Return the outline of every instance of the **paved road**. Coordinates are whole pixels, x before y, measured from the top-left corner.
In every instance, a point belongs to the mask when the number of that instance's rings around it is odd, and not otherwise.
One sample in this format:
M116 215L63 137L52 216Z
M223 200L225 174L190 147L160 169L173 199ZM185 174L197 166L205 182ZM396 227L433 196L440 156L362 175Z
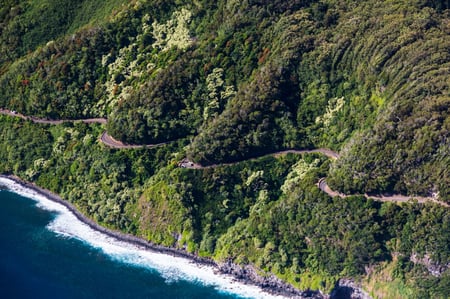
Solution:
M89 124L92 123L107 124L107 118L99 118L77 119L73 119L55 120L40 118L31 116L26 116L22 114L6 109L0 109L0 114L8 115L13 117L17 117L21 118L25 120L29 120L35 123L46 124L58 125L67 122L81 122ZM126 144L120 141L116 140L105 131L104 131L100 137L100 141L106 145L113 148L124 149L142 148L145 147L149 148L154 147L162 146L168 143L167 142L155 144L138 145L132 144Z
M449 204L440 201L435 197L428 197L396 195L373 195L363 194L364 197L373 199L378 201L389 202L407 202L411 200L415 200L420 203L433 202L442 206L449 208ZM5 109L0 108L0 114L8 115L21 118L25 120L30 120L36 123L49 124L61 124L65 122L72 122L95 123L106 124L108 119L102 118L76 119L72 120L52 120L33 117L29 117L19 113ZM128 149L148 147L148 148L162 146L169 142L143 145L126 144L113 138L106 131L101 134L100 140L106 145L113 148L124 149ZM293 153L297 154L310 153L320 153L334 160L339 158L339 154L329 149L321 148L317 149L307 150L298 150L294 149L281 151L269 154L267 154L276 157L284 154ZM232 165L238 162L218 164L204 166L185 159L183 159L179 164L180 167L194 169L203 169L212 168L220 166ZM350 196L333 190L327 185L325 178L321 178L317 184L320 190L332 197L338 196L344 198ZM261 157L253 158L251 159L256 159Z
M22 114L6 109L1 109L0 107L0 114L2 114L21 118L25 120L30 120L35 123L47 124L51 124L55 125L60 124L67 122L74 122L93 123L107 124L107 119L103 118L98 118L76 119L71 119L55 120L40 118L31 116L26 116Z
M294 149L290 150L286 150L275 153L274 156L277 156L290 153L298 154L309 153L320 153L334 160L339 158L339 154L329 149L323 148L317 148L319 149L303 150L296 150Z
M99 118L77 119L53 120L35 117L31 116L31 117L6 109L0 109L0 114L8 115L13 117L17 117L21 118L25 120L29 120L35 123L56 125L61 124L67 122L82 122L87 124L92 123L107 124L107 118ZM113 148L132 148L151 147L163 145L164 144L146 145L137 145L125 144L121 142L116 140L109 135L105 131L101 136L100 140L106 145Z
M364 197L373 199L373 200L385 202L407 202L413 200L415 200L420 203L431 202L438 204L445 207L450 208L450 205L446 203L440 201L435 197L408 196L396 194L392 195L374 195L362 194ZM336 159L339 158L339 154L329 149L319 148L320 149L308 150L289 150L281 151L269 154L268 155L276 157L284 154L291 153L299 154L308 153L319 153L323 154L332 159ZM189 159L183 159L179 164L180 167L194 169L203 169L214 168L220 166L224 166L236 164L237 162L219 164L215 164L206 166L201 165L188 160ZM332 190L328 185L325 178L321 178L318 182L317 185L320 190L328 194L329 196L334 197L338 196L342 198L345 198L352 195L345 194ZM257 159L256 157L251 159Z
M416 200L419 203L432 202L448 208L450 207L450 205L444 202L438 201L437 198L433 197L409 196L401 195L397 194L391 195L376 195L360 194L367 198L370 198L377 201L388 202L407 202L412 200ZM325 178L321 178L317 184L320 190L326 193L332 197L338 196L344 198L352 195L345 194L332 190L328 185Z
M145 147L150 148L162 146L167 144L168 142L161 143L155 144L138 145L134 144L126 144L122 142L115 139L111 136L105 131L104 131L101 136L100 138L101 142L102 142L106 145L113 148L124 149L132 149L141 148Z
M290 153L298 154L311 153L320 153L332 159L337 159L339 156L339 154L329 149L321 148L316 149L308 150L297 150L295 149L279 151L248 159L249 160L254 160L265 156L269 156L278 157ZM186 158L182 160L178 165L183 168L198 169L202 169L213 168L221 166L226 166L233 165L242 161L233 162L227 163L213 164L205 166L191 161Z

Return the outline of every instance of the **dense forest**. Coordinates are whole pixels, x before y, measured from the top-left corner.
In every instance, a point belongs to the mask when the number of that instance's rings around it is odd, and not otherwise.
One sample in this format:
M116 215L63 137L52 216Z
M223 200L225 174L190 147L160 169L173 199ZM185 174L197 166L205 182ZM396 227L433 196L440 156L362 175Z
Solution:
M0 173L14 174L60 194L91 218L108 227L137 235L154 243L184 250L219 261L253 266L263 275L271 273L297 287L330 292L339 278L353 278L376 298L446 298L450 292L450 209L436 204L378 202L361 195L396 194L427 197L450 204L450 6L448 1L353 1L349 0L241 1L162 1L158 0L44 1L0 0L0 107L32 117L72 120L103 116L109 120L106 125L69 121L57 125L41 124L0 114ZM112 149L98 140L105 130L114 138L128 144L153 144L167 142L164 146L127 149ZM319 153L271 155L280 150L328 148L340 153L334 161ZM351 197L330 197L316 186L319 179L325 177L332 188ZM181 168L178 164L184 157L206 168Z

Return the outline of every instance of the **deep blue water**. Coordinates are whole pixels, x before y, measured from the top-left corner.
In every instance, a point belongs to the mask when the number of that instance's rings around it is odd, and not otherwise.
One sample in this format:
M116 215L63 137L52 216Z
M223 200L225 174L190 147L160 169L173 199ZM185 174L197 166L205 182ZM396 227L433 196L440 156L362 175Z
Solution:
M159 271L146 267L123 262L107 254L100 248L96 248L81 240L65 236L54 232L48 228L48 224L58 217L56 213L45 210L37 206L35 201L7 191L0 191L0 298L172 298L238 298L237 296L225 293L196 280L170 279Z

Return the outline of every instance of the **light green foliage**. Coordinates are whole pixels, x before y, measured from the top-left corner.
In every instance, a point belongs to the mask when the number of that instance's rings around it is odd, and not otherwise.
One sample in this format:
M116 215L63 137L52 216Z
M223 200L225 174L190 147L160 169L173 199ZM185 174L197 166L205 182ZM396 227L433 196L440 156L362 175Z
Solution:
M191 20L192 16L192 12L186 8L182 8L181 10L176 11L172 14L172 18L165 23L161 24L156 21L152 23L153 30L153 34L156 40L154 45L164 51L168 50L172 47L177 47L181 49L185 49L189 47L192 43L192 39L190 36L188 26Z
M254 181L264 176L264 171L262 170L258 170L258 171L251 173L249 177L247 179L245 183L245 184L247 187L251 185Z
M292 169L287 176L282 186L280 187L284 194L294 191L295 189L301 181L309 171L315 168L319 165L319 159L315 159L315 160L309 163L302 159L301 159L294 165L293 165Z
M182 235L184 231L189 231L193 229L186 225L185 221L188 217L188 213L182 204L182 199L180 194L175 190L173 185L168 185L163 181L152 183L152 187L148 188L140 199L139 204L140 225L139 234L152 242L169 246L183 247L191 240L185 236L180 245L178 238Z
M217 116L221 112L223 111L225 105L229 99L233 97L236 93L233 86L229 85L225 85L223 78L224 74L222 68L216 68L207 76L206 81L208 93L208 101L204 108L203 115L204 120L208 120L209 118Z
M126 85L125 80L118 83L116 81L117 76L122 76L128 80L139 76L143 74L137 70L137 59L132 59L132 52L136 49L136 45L134 42L128 46L120 49L118 54L115 60L109 63L111 55L110 53L102 57L102 65L108 67L109 80L105 84L106 91L108 95L106 99L97 102L96 107L99 111L109 108L110 109L117 105L117 101L128 99L132 90L132 86Z
M29 51L35 50L38 46L46 44L47 42L69 33L71 34L87 24L99 24L104 22L110 15L113 10L126 1L121 0L103 1L75 1L65 0L61 1L49 0L41 1L2 1L1 16L2 36L0 50L0 63L19 57Z
M450 66L448 1L197 1L182 4L178 1L37 1L7 0L0 8L0 106L32 116L60 119L108 117L106 126L72 123L50 126L0 115L0 172L21 176L62 195L90 217L104 225L138 235L164 245L177 247L200 255L256 266L261 273L272 273L298 287L329 291L340 276L359 278L379 264L389 262L394 254L400 258L386 284L404 286L418 298L440 298L449 294L448 271L433 278L423 264L411 262L411 255L424 256L441 265L449 264L450 223L447 209L433 205L404 204L399 206L367 200L361 197L330 198L316 188L319 177L326 177L331 188L346 193L395 193L434 196L438 200L449 202L450 186L448 70ZM330 147L341 154L335 162L316 155L261 156L282 150ZM160 148L110 149L97 140L105 128L114 138L130 143L147 144L169 142ZM232 164L204 169L182 169L175 166L184 157L204 165L227 163Z
M142 18L140 32L135 38L130 38L134 41L119 50L114 59L111 52L102 56L102 66L108 68L108 75L109 79L105 83L107 97L98 101L95 108L99 111L114 108L118 102L129 99L134 89L130 84L131 81L142 76L146 72L152 71L154 67L154 63L148 62L151 58L151 53L139 53L138 47L143 41L147 35L151 34L151 27L149 26L150 16L146 13ZM117 82L119 77L123 77L123 80L118 80L121 82Z
M46 170L49 166L50 164L50 160L46 160L43 158L38 158L40 159L36 159L33 163L33 166L29 168L25 171L25 176L27 180L33 180L35 177L37 175L42 171Z
M60 133L62 134L58 136L53 145L53 152L55 155L59 155L63 154L67 146L70 142L75 140L79 137L79 133L78 131L73 129L74 128L66 128Z
M82 141L85 146L86 146L90 145L93 141L94 140L94 136L91 135L91 134L87 134L83 137Z
M342 98L335 98L330 100L326 109L326 110L325 114L316 118L315 122L319 124L323 124L324 127L329 127L330 124L333 118L336 114L338 112L342 109L345 103L344 97L340 97Z

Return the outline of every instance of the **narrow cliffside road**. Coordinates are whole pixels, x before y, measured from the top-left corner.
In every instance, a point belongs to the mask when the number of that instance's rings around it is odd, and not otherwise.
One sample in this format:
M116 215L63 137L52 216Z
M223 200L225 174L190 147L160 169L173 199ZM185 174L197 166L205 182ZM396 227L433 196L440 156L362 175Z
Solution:
M41 118L26 116L17 112L6 109L0 109L0 114L16 117L26 120L29 120L35 123L45 124L58 125L67 122L80 122L88 124L95 123L104 124L108 123L106 118L99 118L77 119L53 120ZM163 145L167 143L141 145L125 144L115 139L109 135L104 131L99 140L109 147L123 149L129 148L133 148L154 147Z
M13 117L17 117L37 123L57 125L67 122L77 122L107 124L107 118L96 118L64 120L52 120L34 117L30 117L7 109L0 108L0 114L8 115ZM432 202L450 209L450 205L437 199L437 197L423 197L417 196L393 195L376 195L360 194L363 196L377 201L388 202L409 202L407 201L415 200L420 203ZM126 144L120 141L116 140L105 131L104 131L99 140L107 146L112 148L123 149L149 148L162 146L168 144L169 142L154 144L139 145L133 144ZM320 153L334 160L339 159L339 154L329 149L323 148L317 148L319 149L303 150L298 150L294 149L275 152L264 155L262 156L271 156L278 157L278 156L290 153L298 154L311 153ZM197 169L204 169L222 166L232 165L243 161L232 162L230 163L214 164L206 166L201 165L188 160L189 159L184 159L177 164L182 168ZM327 184L325 178L321 178L317 184L318 188L332 197L338 196L344 198L352 195L345 194L332 190ZM250 158L249 160L260 158L260 157Z
M407 202L412 200L416 200L419 203L433 202L447 208L450 208L450 205L444 202L439 201L436 197L407 196L403 195L396 194L392 195L378 195L360 194L366 198L370 198L377 201L388 202ZM345 194L332 190L328 185L325 178L321 178L317 184L320 190L328 194L329 196L334 197L338 196L344 198L351 196L357 195L359 194L353 194L351 195Z
M440 201L435 197L408 196L395 194L393 195L376 195L360 194L363 196L377 201L388 202L406 202L415 200L419 203L433 202L449 209L450 205L444 202ZM320 153L334 160L339 158L339 154L329 149L319 148L320 149L306 150L286 150L268 154L264 156L272 156L276 157L290 153L298 154L311 153ZM183 168L196 169L205 169L231 165L238 163L242 161L204 166L193 162L187 159L183 159L178 165ZM317 184L318 188L332 197L338 196L344 198L354 195L359 195L357 194L345 194L332 190L328 185L325 178L321 178ZM256 157L249 160L260 158L261 157Z
M286 150L282 151L272 154L273 155L276 157L285 154L292 153L296 154L313 153L319 153L324 155L331 159L335 160L339 158L339 154L329 149L323 148L317 148L319 149L303 150L294 150L296 149L290 150Z
M122 142L115 139L111 136L105 131L101 135L100 139L104 144L112 148L123 149L128 149L145 148L143 147L150 148L157 147L165 145L169 143L169 142L160 143L156 144L136 145L137 144L126 144Z
M248 159L245 161L254 160L266 156L280 157L279 156L291 153L295 154L314 153L320 153L334 160L338 158L339 154L329 149L321 148L316 149L306 150L295 150L297 149L286 150L270 153L256 157ZM191 161L186 158L181 161L178 165L183 168L196 169L203 169L214 168L222 166L226 166L233 165L237 163L243 162L244 161L239 161L227 163L213 164L205 166Z
M0 107L0 114L8 115L13 117L17 117L21 118L25 120L29 120L35 123L56 125L61 124L67 122L80 122L89 124L90 123L95 123L106 124L108 119L104 118L96 118L78 119L74 119L52 120L48 119L26 116L25 115L6 109L1 109Z

